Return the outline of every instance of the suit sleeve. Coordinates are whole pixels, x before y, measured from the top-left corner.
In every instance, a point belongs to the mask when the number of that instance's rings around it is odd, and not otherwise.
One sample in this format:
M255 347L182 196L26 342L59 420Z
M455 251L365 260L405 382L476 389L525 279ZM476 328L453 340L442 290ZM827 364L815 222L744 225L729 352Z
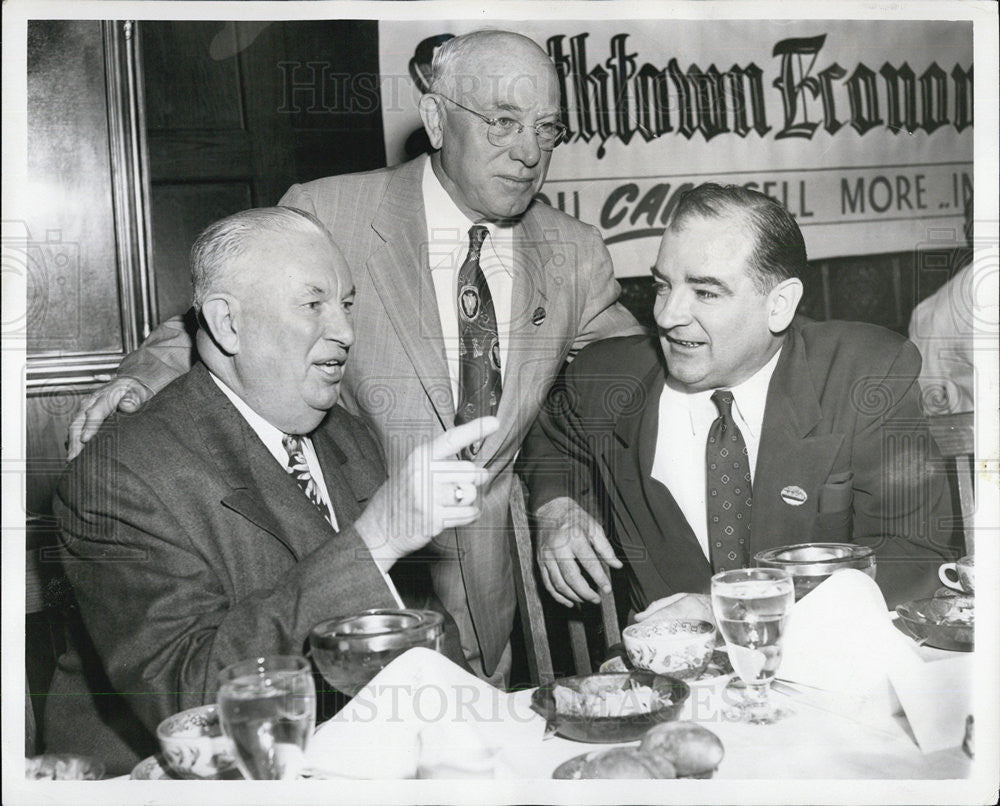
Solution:
M612 337L640 334L646 331L628 310L618 302L621 288L615 278L611 258L596 229L589 227L591 237L577 247L581 250L581 258L578 263L580 273L579 286L583 293L583 310L577 334L569 353L570 360L584 347L593 342Z
M936 566L949 557L954 529L950 493L943 463L921 410L919 385L920 357L913 343L903 341L887 374L881 378L867 378L855 388L854 403L860 413L853 442L853 540L875 547L878 560L877 577L890 605L906 599L933 593L937 586Z
M125 356L118 368L118 377L131 377L141 382L155 392L159 392L172 381L189 370L193 363L194 341L185 318L181 316L175 316L161 323L137 349Z
M285 559L271 587L256 590L234 602L222 579L159 493L160 483L148 483L126 465L95 449L84 452L61 483L54 503L61 530L64 567L74 589L85 624L115 689L123 693L150 732L165 716L213 700L218 672L229 663L262 654L303 654L310 627L333 614L365 607L395 607L395 602L358 534L349 526L295 563Z
M592 453L580 421L578 406L581 401L581 394L571 369L567 366L556 380L522 446L520 472L528 488L530 511L535 512L546 503L560 497L571 497L600 522L599 508L592 484Z

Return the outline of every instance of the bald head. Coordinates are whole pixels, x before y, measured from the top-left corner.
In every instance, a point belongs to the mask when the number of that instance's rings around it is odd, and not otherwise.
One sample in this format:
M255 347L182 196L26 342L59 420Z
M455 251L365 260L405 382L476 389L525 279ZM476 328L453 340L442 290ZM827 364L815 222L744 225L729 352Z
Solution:
M480 30L454 37L439 47L433 58L430 91L443 94L460 101L478 93L484 86L497 81L511 72L513 66L520 75L520 80L534 83L540 80L556 80L555 68L545 51L530 38L513 32L497 30Z
M306 212L291 207L271 207L244 210L217 221L210 225L199 235L191 249L190 262L193 290L193 307L199 312L205 300L213 293L226 293L236 295L242 287L254 287L259 279L255 273L268 269L258 261L242 259L249 253L253 253L260 239L289 236L294 233L318 235L333 242L328 232L318 219Z

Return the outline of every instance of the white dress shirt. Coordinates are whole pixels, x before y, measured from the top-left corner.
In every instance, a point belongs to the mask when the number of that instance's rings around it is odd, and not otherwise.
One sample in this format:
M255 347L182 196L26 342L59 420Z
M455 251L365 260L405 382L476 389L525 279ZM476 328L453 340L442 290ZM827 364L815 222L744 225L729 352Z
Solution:
M684 391L668 377L659 400L657 440L651 475L668 489L680 508L698 540L706 557L710 558L706 506L706 470L705 461L708 432L719 413L711 398L715 390L692 393ZM743 436L747 449L752 480L755 469L768 387L780 354L780 349L766 365L745 381L731 389L734 401L732 411L734 419Z
M233 404L278 463L285 469L288 464L288 454L283 444L284 433L257 413L241 398L213 373L210 372L212 379ZM336 514L330 500L320 464L310 438L306 436L299 436L308 469L316 483L318 493L329 514L330 521L335 530L339 530ZM386 572L376 563L400 609L405 606L393 582ZM308 499L302 491L303 498Z
M469 250L469 230L476 222L486 227L488 234L481 248L480 264L491 294L498 325L502 381L505 373L509 337L513 280L513 226L507 223L477 222L470 220L457 206L434 173L431 161L427 159L422 180L422 191L427 227L427 254L436 296L452 390L456 408L458 399L460 335L457 310L458 276Z

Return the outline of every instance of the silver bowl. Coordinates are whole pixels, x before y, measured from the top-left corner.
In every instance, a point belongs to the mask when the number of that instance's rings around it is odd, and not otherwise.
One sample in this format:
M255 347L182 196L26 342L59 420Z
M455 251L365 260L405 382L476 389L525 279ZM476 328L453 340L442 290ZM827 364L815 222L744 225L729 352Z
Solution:
M309 639L312 659L325 680L336 689L353 697L383 668L408 649L421 646L441 652L444 636L443 616L435 611L410 609L376 609L330 619L316 625L311 631Z
M876 558L872 547L845 543L806 543L783 546L755 553L754 559L757 567L777 568L785 570L792 576L796 602L836 571L844 569L854 569L862 571L874 580L876 573Z

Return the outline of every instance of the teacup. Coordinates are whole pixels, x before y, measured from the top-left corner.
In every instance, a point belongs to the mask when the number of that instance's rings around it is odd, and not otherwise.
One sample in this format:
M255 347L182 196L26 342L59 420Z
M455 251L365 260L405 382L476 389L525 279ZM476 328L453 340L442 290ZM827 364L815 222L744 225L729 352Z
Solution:
M944 585L950 588L967 593L974 593L974 555L968 555L955 562L942 564L939 568L939 578Z
M622 635L626 653L634 667L682 679L695 679L705 671L715 646L717 632L713 623L695 619L653 619L630 625L624 629Z
M232 743L222 730L216 704L206 704L177 713L163 720L157 728L157 735L164 760L172 772L184 779L213 779L235 768L235 757Z

